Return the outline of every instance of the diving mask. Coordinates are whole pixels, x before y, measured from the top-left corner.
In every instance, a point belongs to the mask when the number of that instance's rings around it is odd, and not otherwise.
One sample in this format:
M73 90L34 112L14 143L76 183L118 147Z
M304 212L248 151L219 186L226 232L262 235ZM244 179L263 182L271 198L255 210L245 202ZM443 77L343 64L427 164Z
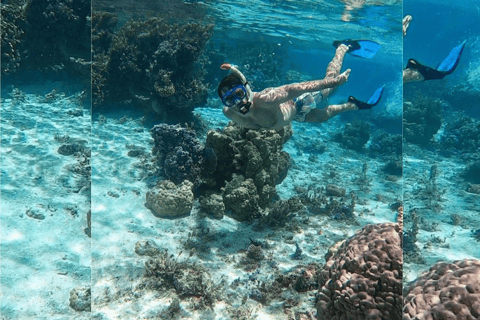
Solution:
M245 86L241 84L240 84L227 91L222 97L221 99L223 104L228 107L231 107L240 102L247 96L247 90Z

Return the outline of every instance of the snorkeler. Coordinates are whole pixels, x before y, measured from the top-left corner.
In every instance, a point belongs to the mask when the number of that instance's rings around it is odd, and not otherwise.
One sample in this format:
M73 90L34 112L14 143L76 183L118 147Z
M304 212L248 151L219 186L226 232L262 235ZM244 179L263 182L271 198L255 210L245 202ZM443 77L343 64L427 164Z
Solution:
M367 102L363 102L351 96L346 103L339 105L330 105L321 109L315 107L329 96L333 90L347 81L351 70L349 69L340 74L344 57L347 52L351 54L367 58L371 58L380 47L377 43L365 40L360 41L350 40L333 42L336 52L334 57L327 67L325 79L284 85L279 87L265 89L260 92L253 92L245 76L233 65L226 63L221 65L222 69L232 71L220 83L218 87L218 94L224 106L223 111L226 117L232 120L241 126L251 129L279 129L295 120L302 122L312 122L321 123L343 112L365 109L369 109L376 105L380 100L384 87L379 88Z
M406 67L403 72L403 83L440 79L443 79L447 75L453 73L459 63L466 41L465 41L453 48L447 56L435 69L421 64L414 59L409 59ZM406 15L403 20L403 34L404 37L412 19L411 15Z

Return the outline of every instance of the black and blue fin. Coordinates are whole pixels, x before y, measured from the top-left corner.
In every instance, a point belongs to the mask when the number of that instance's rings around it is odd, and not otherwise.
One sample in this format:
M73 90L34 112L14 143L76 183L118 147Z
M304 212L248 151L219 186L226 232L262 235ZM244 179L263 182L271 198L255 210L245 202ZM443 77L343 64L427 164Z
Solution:
M459 45L453 48L445 59L438 65L436 69L441 72L445 72L447 74L451 74L456 68L457 67L461 57L466 41L464 41Z
M436 69L425 66L413 59L408 60L406 68L409 69L416 69L424 78L424 80L428 80L443 79L447 75L451 74L457 67L461 57L466 41L457 46L453 48L445 59L438 65Z
M352 102L353 103L360 109L369 109L378 104L381 99L385 86L384 84L383 86L376 90L374 94L370 97L370 99L366 102L361 101L352 96L348 97L348 102Z
M340 44L344 44L349 47L348 53L354 56L370 59L378 52L381 47L381 45L376 42L368 40L354 40L348 39L346 40L334 41L333 43L334 47L338 47Z
M442 72L424 65L423 65L414 59L409 59L406 68L409 69L413 69L418 70L419 73L423 76L424 80L426 80L443 79L447 74L444 72Z

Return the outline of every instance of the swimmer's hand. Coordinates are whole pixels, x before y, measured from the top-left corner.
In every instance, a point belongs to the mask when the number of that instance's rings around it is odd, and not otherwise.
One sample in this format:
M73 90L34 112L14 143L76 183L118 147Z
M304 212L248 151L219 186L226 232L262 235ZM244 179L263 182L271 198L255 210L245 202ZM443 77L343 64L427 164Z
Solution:
M229 70L232 66L232 65L228 63L224 63L219 67L224 70Z

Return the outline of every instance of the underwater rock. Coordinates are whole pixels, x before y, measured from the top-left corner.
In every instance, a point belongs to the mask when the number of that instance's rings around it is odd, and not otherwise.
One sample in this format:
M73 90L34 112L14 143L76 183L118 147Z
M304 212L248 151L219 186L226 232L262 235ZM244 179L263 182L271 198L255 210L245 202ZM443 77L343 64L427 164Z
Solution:
M163 180L159 186L147 192L146 197L146 207L151 210L156 217L177 217L189 214L193 206L194 196L192 189L193 185L190 181L186 180L181 183L178 187L172 182L168 180Z
M30 208L26 210L26 215L31 218L39 220L44 220L45 218L45 214L39 211L41 210L37 209L34 209Z
M335 185L327 185L326 190L326 195L328 196L332 196L341 197L345 196L346 192L347 191L343 188L339 187Z
M425 96L417 96L413 102L405 101L403 108L403 135L406 141L422 146L427 146L432 144L433 137L442 126L443 118L442 119L443 104L441 100L437 99L429 98Z
M206 192L208 193L204 196L200 197L199 201L201 208L218 219L222 219L225 211L225 204L223 203L223 199L221 195L220 194L216 194L212 192Z
M320 287L318 292L316 306L319 319L329 319L333 320L346 319L380 319L400 320L402 316L402 265L403 261L402 250L402 225L403 211L399 212L398 223L384 223L367 225L350 238L343 242L330 253L326 255L327 262L320 275Z
M397 159L395 160L389 161L382 169L386 174L396 176L402 176L403 172L403 163L402 159Z
M339 142L345 147L352 150L359 152L363 151L365 144L369 141L370 137L371 126L367 123L362 121L355 121L352 123L347 123L344 128L342 132L338 133L334 136L334 141Z
M81 144L75 143L73 144L68 144L60 146L57 151L60 154L65 156L69 156L74 154L78 152L82 152L84 149L84 148Z
M135 150L130 150L127 154L127 156L132 157L139 157L145 154L144 150L142 149L133 149Z
M257 246L253 244L251 244L248 248L246 254L248 258L258 261L263 260L265 257L263 250L261 246Z
M147 240L143 241L138 241L135 245L135 253L136 253L141 256L148 256L153 257L159 254L160 252L159 248L153 240Z
M74 288L70 293L69 303L70 307L76 311L91 311L91 289L89 288Z
M428 271L424 273L414 282L406 286L405 291L403 313L403 320L418 319L478 319L480 316L480 260L468 259L449 263L443 262L436 263Z
M480 196L480 184L469 184L467 188L467 192L475 194L479 194Z
M476 161L476 162L469 163L465 169L462 175L466 181L476 184L480 184L480 161Z

